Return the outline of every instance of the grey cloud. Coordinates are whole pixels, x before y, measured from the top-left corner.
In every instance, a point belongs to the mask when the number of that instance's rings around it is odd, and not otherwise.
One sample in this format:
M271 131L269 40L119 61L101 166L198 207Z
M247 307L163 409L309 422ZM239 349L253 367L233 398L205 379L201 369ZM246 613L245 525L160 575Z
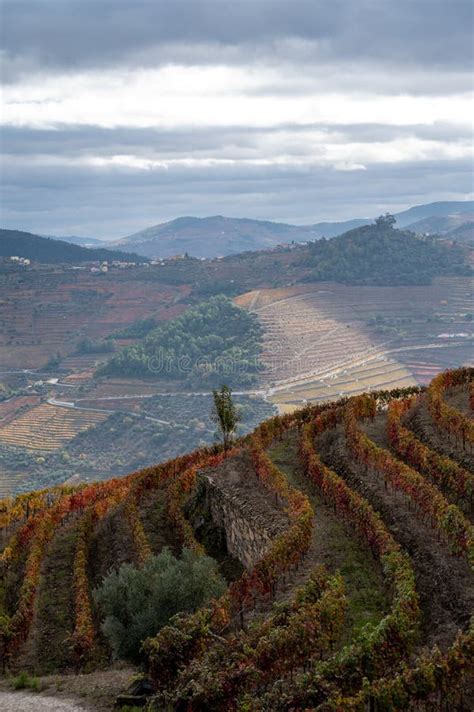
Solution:
M419 124L396 126L372 123L335 126L328 124L282 124L276 127L251 127L239 125L222 127L175 128L105 128L94 126L60 126L55 129L39 129L7 126L2 128L0 136L0 147L4 156L45 156L77 158L97 155L105 157L118 154L128 154L150 158L171 158L181 156L205 157L220 156L238 157L261 154L262 141L274 137L276 141L273 153L288 149L279 138L282 132L292 136L292 151L295 156L306 152L307 148L303 138L297 138L311 131L323 132L329 141L340 142L382 142L414 136L422 139L445 142L462 140L469 141L471 137L470 127L437 122L430 125ZM265 142L265 157L272 156L272 149Z
M27 74L40 84L41 75L91 69L154 67L168 62L274 66L277 80L255 90L258 94L283 94L290 103L293 95L330 91L436 95L446 97L470 89L472 5L469 0L248 0L0 0L4 65L3 80L13 82ZM304 223L322 220L369 216L436 199L460 199L472 190L472 164L469 160L405 162L401 164L371 165L357 174L325 168L286 166L257 167L240 164L205 168L185 167L146 171L118 167L96 168L76 165L81 157L126 154L149 158L190 157L271 157L284 150L297 157L306 153L305 131L325 131L329 141L373 143L413 136L445 142L471 139L467 128L446 123L400 126L375 124L368 115L366 124L335 126L322 124L257 128L237 124L223 128L173 129L104 129L94 126L57 125L56 131L4 126L0 138L4 159L2 171L2 225L50 234L85 234L102 237L118 237L181 214L205 215L219 213ZM287 148L279 132L292 136ZM61 160L65 165L47 165Z
M236 2L232 0L64 0L4 0L1 6L3 23L2 40L6 60L5 79L12 78L18 73L36 70L64 70L122 65L152 65L173 61L198 62L260 60L267 58L299 62L364 61L392 64L413 64L464 69L472 54L472 5L470 0L356 0L258 0L254 2Z

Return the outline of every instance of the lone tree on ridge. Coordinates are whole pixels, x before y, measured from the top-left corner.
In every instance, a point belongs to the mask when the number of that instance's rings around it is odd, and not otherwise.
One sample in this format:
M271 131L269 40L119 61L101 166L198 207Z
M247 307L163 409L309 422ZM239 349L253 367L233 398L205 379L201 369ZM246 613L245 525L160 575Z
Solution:
M227 385L223 385L218 389L213 390L213 398L214 402L211 416L213 421L217 424L223 440L224 450L228 450L239 421L239 415L236 407L232 399L232 391Z

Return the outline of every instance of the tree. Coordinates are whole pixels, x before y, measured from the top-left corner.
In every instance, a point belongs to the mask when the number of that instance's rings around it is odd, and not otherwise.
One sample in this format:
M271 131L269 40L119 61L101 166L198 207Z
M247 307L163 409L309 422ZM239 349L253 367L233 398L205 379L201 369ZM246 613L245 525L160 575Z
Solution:
M220 596L225 591L225 583L219 572L217 564L211 557L199 555L188 549L184 549L180 560L173 556L169 549L165 548L159 555L148 558L142 567L137 568L129 564L124 564L105 578L102 586L94 591L93 596L104 618L102 628L116 658L138 663L141 659L141 646L145 639L156 635L163 626L177 613L193 611L205 604L209 599Z
M239 415L236 407L232 399L232 390L226 385L222 385L220 389L213 390L213 410L211 416L213 421L217 424L223 439L224 450L228 449L239 421Z
M396 222L396 218L390 213L387 213L378 217L375 222L378 227L392 228Z

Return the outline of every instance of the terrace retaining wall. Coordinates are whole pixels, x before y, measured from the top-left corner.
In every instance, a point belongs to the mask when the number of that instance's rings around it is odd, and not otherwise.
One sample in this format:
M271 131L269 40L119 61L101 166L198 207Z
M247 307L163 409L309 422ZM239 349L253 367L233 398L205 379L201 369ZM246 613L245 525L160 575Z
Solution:
M270 504L271 496L267 492L263 496L267 498L267 503L262 506L262 493L257 497L251 497L248 488L241 490L237 484L230 485L227 480L214 473L202 472L198 474L198 488L196 496L200 503L201 518L204 511L212 521L213 525L223 533L227 550L232 556L239 560L246 569L250 570L269 548L273 539L286 529L288 521L283 512ZM194 525L198 527L200 522L195 520Z

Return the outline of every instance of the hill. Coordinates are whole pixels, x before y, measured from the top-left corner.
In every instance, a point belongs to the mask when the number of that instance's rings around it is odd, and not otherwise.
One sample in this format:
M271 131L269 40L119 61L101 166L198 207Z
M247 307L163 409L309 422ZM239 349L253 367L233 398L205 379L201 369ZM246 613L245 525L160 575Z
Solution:
M460 243L465 243L469 244L474 242L474 220L472 221L467 221L459 226L452 229L447 233L447 237L456 241Z
M104 261L117 260L142 262L148 260L136 254L118 250L100 249L91 249L59 240L39 236L31 233L13 230L0 229L0 257L18 256L30 259L36 262L52 264L63 263L75 263L95 261Z
M163 258L174 255L187 253L196 257L212 257L271 248L283 243L304 242L324 237L331 238L350 230L371 222L373 218L356 219L339 222L319 222L313 225L303 225L299 226L268 221L216 216L202 218L194 217L181 217L169 222L156 225L108 244L119 249L131 249L150 258ZM458 202L451 201L417 206L396 214L397 225L402 228L410 226L414 222L431 216L444 216L456 212L471 210L474 203L468 201Z
M419 234L436 235L440 235L457 239L461 242L469 242L469 239L472 234L474 227L474 212L466 212L464 213L453 213L449 215L433 216L419 220L410 226L410 230Z
M116 247L131 248L149 257L164 257L188 253L196 257L213 257L217 255L225 255L273 247L277 244L295 241L303 241L317 237L310 226L296 226L266 221L216 216L203 218L191 217L182 217L172 221L154 226L112 243Z
M470 200L464 201L442 201L419 205L395 214L397 224L401 227L410 227L416 222L423 219L431 217L439 217L448 216L457 213L473 212L474 208L474 201Z
M98 375L132 376L142 378L169 378L197 385L202 389L219 384L223 377L232 385L249 385L255 381L259 366L262 332L256 317L234 305L232 301L224 296L216 296L188 310L184 314L149 332L142 343L127 347L115 355L96 371Z
M467 274L470 270L463 265L462 251L447 251L433 239L420 239L410 232L394 229L390 219L380 217L375 224L362 226L330 240L321 240L311 243L308 248L309 254L302 257L302 265L310 269L310 275L303 279L312 281L331 280L348 284L367 284L394 285L429 284L434 276L446 273Z
M266 421L226 452L215 445L107 482L33 492L0 504L0 647L9 676L25 671L14 683L70 690L76 675L32 681L28 674L82 672L105 668L113 650L123 660L146 666L146 684L131 670L131 687L120 703L142 706L148 693L148 709L283 712L298 709L384 710L389 712L472 709L474 698L472 613L474 602L473 456L474 422L472 417L474 368L440 373L425 391L417 388L367 394L304 409ZM226 593L195 607L183 597L183 576L193 560L196 574L188 580L194 587L207 570L228 586ZM98 692L84 675L80 683L85 703ZM156 590L165 605L156 611ZM169 618L181 600L181 614Z

